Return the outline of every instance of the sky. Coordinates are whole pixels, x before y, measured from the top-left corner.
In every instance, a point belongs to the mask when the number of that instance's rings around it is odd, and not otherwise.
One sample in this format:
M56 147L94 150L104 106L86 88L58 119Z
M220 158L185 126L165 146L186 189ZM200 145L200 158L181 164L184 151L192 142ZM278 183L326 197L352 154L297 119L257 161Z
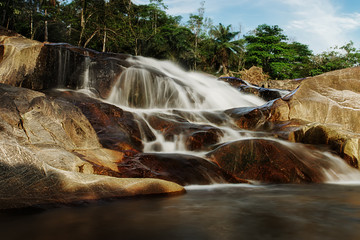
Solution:
M205 16L212 19L214 24L232 25L233 29L237 31L241 29L241 34L246 34L261 24L278 25L290 39L307 45L315 54L325 51L329 51L331 47L342 46L349 42L350 40L354 42L355 47L360 48L360 0L205 0ZM196 14L202 0L163 0L163 3L168 7L166 12L171 15L182 15L184 24L188 20L191 13ZM150 0L132 0L138 4L148 4Z

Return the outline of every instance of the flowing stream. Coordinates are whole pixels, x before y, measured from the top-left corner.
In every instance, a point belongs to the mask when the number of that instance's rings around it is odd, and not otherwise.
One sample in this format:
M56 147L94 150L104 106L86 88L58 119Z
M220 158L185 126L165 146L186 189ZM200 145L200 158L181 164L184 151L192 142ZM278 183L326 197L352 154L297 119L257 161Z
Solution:
M360 198L359 185L338 185L326 184L304 185L240 185L189 186L186 195L170 197L137 198L117 200L78 206L46 210L39 208L32 208L25 212L0 213L0 226L2 239L36 239L41 240L56 239L122 239L126 240L135 239L182 240L193 239L199 240L274 239L296 239L319 240L327 239L336 240L342 239L355 240L359 238L360 230Z
M228 116L225 121L216 122L209 120L208 114L219 115L227 109L243 107L254 107L266 104L263 100L253 95L240 92L226 83L218 80L212 76L196 72L186 72L170 61L161 61L150 58L140 57L133 57L126 60L133 66L123 71L112 90L110 95L106 101L134 113L137 118L145 122L156 138L149 141L143 136L144 152L182 153L204 157L205 152L197 151L190 151L186 148L184 135L180 133L168 141L162 132L152 128L148 121L148 116L160 114L170 119L181 116L185 121L195 124L211 126L221 130L222 136L219 142L222 143L245 139L257 138L258 133L243 130L236 127ZM277 141L291 150L293 154L298 155L306 163L307 155L318 154L322 155L316 167L323 170L325 176L329 182L355 182L360 181L360 173L346 164L338 157L326 152L322 153L318 151L308 149L300 144L267 137L273 141Z
M328 183L321 184L297 185L230 184L201 186L186 186L187 194L179 196L170 197L136 198L90 203L85 208L83 203L75 206L47 209L43 207L35 207L19 212L0 212L0 225L2 239L184 239L353 239L358 239L360 226L360 175L358 171L347 166L342 159L326 152L316 152L302 145L273 138L263 133L266 139L279 142L288 148L292 153L300 156L307 165L307 156L313 154L321 155L317 164L327 177ZM168 140L162 132L153 128L149 122L149 116L156 115L171 119L180 117L190 123L210 126L218 129L223 133L219 143L246 139L259 138L262 133L256 133L237 128L228 117L224 116L223 111L231 108L260 106L266 102L256 97L240 93L226 83L204 74L184 71L173 63L140 57L128 59L132 66L122 72L106 101L133 113L139 121L144 121L155 137L149 140L143 133L144 152L182 153L205 157L206 151L191 151L186 148L183 133ZM78 90L90 93L92 80L90 68L92 64L88 57L83 66L82 83ZM213 116L220 116L226 119L215 121ZM58 62L63 69L67 62ZM58 76L62 83L63 78Z

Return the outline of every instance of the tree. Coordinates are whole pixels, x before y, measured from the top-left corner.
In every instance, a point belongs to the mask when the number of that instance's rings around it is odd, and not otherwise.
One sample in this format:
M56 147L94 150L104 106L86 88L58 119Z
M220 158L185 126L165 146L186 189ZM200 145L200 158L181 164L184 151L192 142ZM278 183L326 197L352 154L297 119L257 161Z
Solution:
M309 75L312 76L318 75L323 73L340 69L351 67L358 66L360 62L360 51L353 46L354 44L351 40L350 42L340 47L334 46L330 51L321 53L316 55L312 57L308 67L309 71Z
M48 40L48 8L51 6L56 6L57 3L56 0L40 0L40 4L44 9L44 41L47 42Z
M193 33L195 37L194 38L194 48L193 53L194 51L194 68L196 71L197 67L197 63L199 55L198 50L198 45L200 40L200 36L202 32L202 30L204 23L204 15L205 11L204 4L205 6L205 1L202 1L200 4L200 8L198 8L198 14L190 14L190 16L188 22L188 26Z
M296 42L288 43L288 37L283 34L283 30L277 25L271 26L264 24L258 26L255 30L248 35L244 36L246 43L246 64L248 68L254 65L260 67L273 78L281 79L292 78L299 75L293 71L297 68L301 71L301 65L307 62L312 54L307 45L304 45Z
M214 38L214 50L213 63L218 63L224 74L228 74L228 69L230 56L233 55L240 57L242 52L244 51L243 46L243 41L241 40L231 41L241 32L231 32L231 25L225 26L220 23L219 25L215 27L210 31L210 35Z

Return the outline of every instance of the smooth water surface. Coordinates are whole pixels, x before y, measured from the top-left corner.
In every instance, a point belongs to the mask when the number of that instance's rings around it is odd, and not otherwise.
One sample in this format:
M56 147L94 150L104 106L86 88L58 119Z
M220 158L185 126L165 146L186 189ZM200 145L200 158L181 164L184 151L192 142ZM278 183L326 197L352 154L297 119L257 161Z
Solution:
M123 199L89 204L85 206L65 207L50 209L35 213L24 214L20 211L15 212L0 213L0 221L1 239L173 239L300 239L359 239L360 233L360 185L315 184L317 185L242 185L192 186L187 188L188 193L180 196Z

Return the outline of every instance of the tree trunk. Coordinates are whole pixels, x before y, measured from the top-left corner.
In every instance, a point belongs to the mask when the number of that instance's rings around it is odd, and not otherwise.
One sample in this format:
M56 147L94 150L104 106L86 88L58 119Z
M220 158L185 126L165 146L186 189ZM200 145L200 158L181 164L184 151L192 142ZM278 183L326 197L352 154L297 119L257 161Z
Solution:
M44 42L48 42L48 28L47 13L47 9L45 9L45 16L44 29L45 27L44 36Z
M10 16L9 18L9 13L8 9L9 11L10 0L8 0L5 5L3 12L3 16L1 24L2 26L6 26L7 30L8 28L9 24L10 20L9 22Z
M83 47L84 47L85 49L88 44L96 34L99 30L96 30L85 43Z
M135 42L135 50L134 48L135 52L135 56L139 55L138 54L138 40L136 37Z
M78 43L78 46L81 46L81 44L83 36L85 29L86 23L85 18L87 2L86 0L82 0L83 5L82 3L81 18L81 28L80 35Z
M105 52L106 50L106 45L107 35L107 31L105 27L104 29L103 44L102 52Z

